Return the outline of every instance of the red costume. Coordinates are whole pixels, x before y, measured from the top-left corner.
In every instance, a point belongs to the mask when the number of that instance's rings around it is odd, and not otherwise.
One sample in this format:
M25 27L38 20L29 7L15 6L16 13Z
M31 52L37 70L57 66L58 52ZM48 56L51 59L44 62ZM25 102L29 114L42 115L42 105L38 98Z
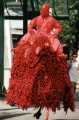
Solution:
M21 40L13 51L14 53L13 57L13 61L11 73L11 77L8 91L7 92L7 100L9 104L15 104L19 107L23 109L25 109L29 107L39 107L39 106L43 108L44 107L50 108L54 111L57 109L55 108L59 108L62 101L64 108L66 112L69 107L73 112L74 108L74 99L72 89L72 85L69 77L67 64L66 61L66 60L63 54L63 49L59 41L57 36L60 31L61 33L61 27L59 23L51 16L49 16L48 11L49 8L48 5L44 5L41 10L40 12L40 16L37 17L32 20L28 27L28 32ZM45 11L46 9L46 13Z

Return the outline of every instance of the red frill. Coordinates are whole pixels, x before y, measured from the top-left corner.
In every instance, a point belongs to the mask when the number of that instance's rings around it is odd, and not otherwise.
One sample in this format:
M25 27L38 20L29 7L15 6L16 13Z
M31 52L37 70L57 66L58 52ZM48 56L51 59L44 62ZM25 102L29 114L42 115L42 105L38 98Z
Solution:
M74 98L72 89L72 85L69 77L67 64L65 58L56 56L56 55L57 54L52 51L51 50L49 41L47 36L42 34L43 33L38 33L35 38L30 36L30 43L27 39L27 41L24 41L17 45L18 46L14 49L13 62L11 72L11 77L9 85L9 88L7 92L6 98L8 103L11 104L15 104L19 107L23 109L25 109L29 107L45 107L50 108L54 111L57 109L55 108L60 108L60 104L63 103L64 109L66 112L69 107L73 112L74 108ZM38 55L37 56L35 52L37 47L40 47L41 49ZM49 47L45 47L45 42L49 43ZM33 44L31 43L31 39L35 39L33 40Z

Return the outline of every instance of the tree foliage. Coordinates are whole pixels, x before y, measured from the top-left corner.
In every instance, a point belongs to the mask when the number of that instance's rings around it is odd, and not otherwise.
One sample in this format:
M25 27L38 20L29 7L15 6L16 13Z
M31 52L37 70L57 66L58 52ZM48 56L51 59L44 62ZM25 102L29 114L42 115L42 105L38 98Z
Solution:
M63 40L61 41L67 44L71 47L77 48L78 50L79 46L79 1L77 0L74 1L74 0L71 2L73 3L69 5L69 20L61 21L62 27L63 27L63 31L60 36L60 38Z

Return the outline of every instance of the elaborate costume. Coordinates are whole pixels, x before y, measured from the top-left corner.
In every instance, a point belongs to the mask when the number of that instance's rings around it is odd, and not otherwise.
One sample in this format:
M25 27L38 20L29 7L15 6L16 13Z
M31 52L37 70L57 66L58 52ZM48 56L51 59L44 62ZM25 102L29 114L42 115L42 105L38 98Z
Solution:
M59 41L57 36L60 31L61 33L61 27L59 23L51 16L49 16L48 12L47 14L49 8L48 5L44 5L41 10L41 15L33 19L28 27L28 32L21 40L13 51L14 55L13 56L13 61L11 73L11 77L8 91L7 92L7 102L10 104L15 104L19 107L23 109L25 109L29 107L41 107L41 108L45 107L50 108L54 111L57 109L55 108L60 108L61 101L63 103L64 109L66 112L69 107L73 112L74 108L74 99L72 89L72 85L69 77L67 64L66 61L66 60L63 54L63 49ZM47 12L43 11L45 9Z

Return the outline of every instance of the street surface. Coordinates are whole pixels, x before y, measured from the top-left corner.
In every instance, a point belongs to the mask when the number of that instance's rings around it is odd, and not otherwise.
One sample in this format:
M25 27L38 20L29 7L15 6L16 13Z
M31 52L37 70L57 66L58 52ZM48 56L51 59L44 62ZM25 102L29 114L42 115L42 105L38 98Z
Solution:
M39 109L32 108L27 109L29 110L23 110L19 109L16 107L12 107L8 105L2 100L0 100L0 120L36 120L33 116L33 114ZM64 112L62 107L60 111L58 111L58 109L56 113L50 112L49 119L50 120L79 120L79 102L76 102L76 108L75 112L71 112L69 109L66 115L65 112ZM44 116L44 110L42 110L42 115L39 120L43 120Z

